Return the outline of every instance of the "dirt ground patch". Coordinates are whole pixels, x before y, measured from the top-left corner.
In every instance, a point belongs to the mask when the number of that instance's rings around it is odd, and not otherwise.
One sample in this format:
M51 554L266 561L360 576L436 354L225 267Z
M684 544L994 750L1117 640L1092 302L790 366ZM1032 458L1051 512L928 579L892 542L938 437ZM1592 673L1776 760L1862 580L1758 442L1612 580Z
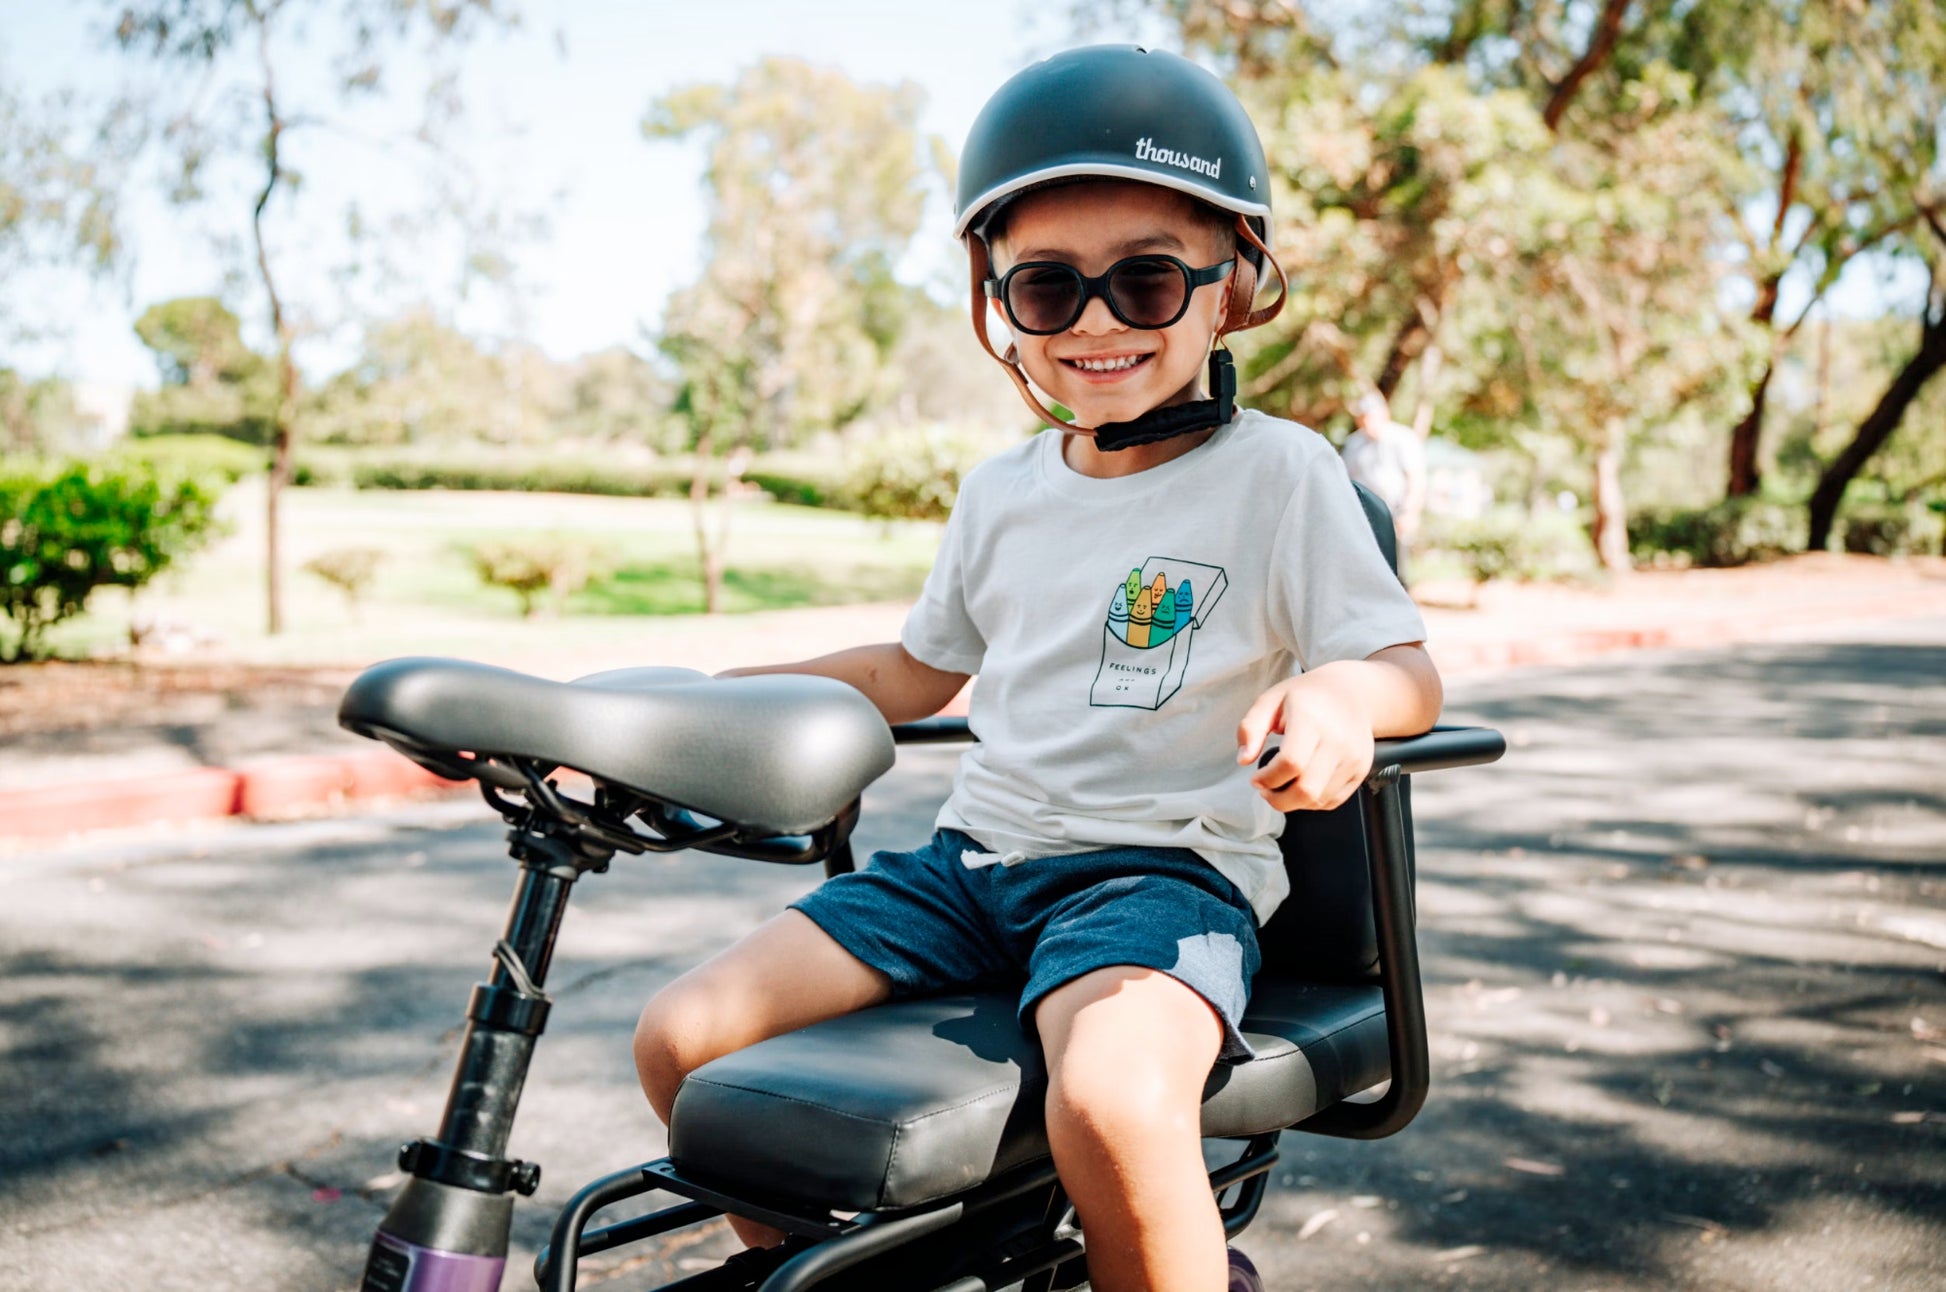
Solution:
M272 707L284 708L332 705L356 670L277 667L235 663L161 664L132 661L89 661L15 665L0 669L0 738L128 726L176 726L207 721L213 713Z

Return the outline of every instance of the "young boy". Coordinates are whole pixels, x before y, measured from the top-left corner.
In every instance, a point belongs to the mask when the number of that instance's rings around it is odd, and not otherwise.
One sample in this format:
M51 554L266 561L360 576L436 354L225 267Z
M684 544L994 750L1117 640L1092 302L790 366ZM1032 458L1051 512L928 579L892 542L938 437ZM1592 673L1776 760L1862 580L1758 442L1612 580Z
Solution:
M1275 312L1251 310L1258 270L1268 267L1268 169L1249 118L1221 82L1182 58L1125 46L1072 50L1018 74L982 110L962 160L958 218L973 264L975 329L984 343L989 299L1014 334L1003 362L1050 430L984 464L966 479L931 576L898 641L755 671L822 673L854 684L894 723L935 713L977 672L969 722L976 734L930 844L829 881L733 947L674 982L646 1007L636 1038L637 1065L653 1108L666 1122L682 1077L705 1062L773 1035L899 996L1006 978L1022 982L1020 1021L1039 1035L1049 1070L1046 1121L1055 1163L1084 1228L1090 1280L1097 1292L1216 1292L1227 1285L1225 1241L1200 1154L1199 1097L1213 1063L1250 1057L1237 1026L1258 960L1256 930L1288 889L1276 840L1286 810L1335 807L1369 774L1374 738L1427 730L1442 704L1419 615L1381 558L1337 455L1315 432L1228 405L1233 382L1216 338ZM1026 380L1077 417L1062 424L1035 397ZM774 1243L779 1235L736 1221L745 1242ZM1271 732L1282 749L1256 768Z

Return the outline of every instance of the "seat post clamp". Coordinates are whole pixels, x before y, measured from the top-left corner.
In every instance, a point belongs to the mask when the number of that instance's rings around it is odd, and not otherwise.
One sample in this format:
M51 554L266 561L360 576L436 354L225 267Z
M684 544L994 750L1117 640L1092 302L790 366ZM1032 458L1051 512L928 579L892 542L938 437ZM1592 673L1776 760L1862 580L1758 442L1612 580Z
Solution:
M487 1030L513 1033L535 1038L543 1032L551 1007L551 1001L544 995L524 993L516 988L476 982L469 999L467 1018Z
M456 1148L437 1141L422 1139L402 1145L398 1159L400 1168L415 1177L481 1193L500 1194L511 1191L530 1197L538 1187L541 1175L540 1164L516 1160L500 1159Z

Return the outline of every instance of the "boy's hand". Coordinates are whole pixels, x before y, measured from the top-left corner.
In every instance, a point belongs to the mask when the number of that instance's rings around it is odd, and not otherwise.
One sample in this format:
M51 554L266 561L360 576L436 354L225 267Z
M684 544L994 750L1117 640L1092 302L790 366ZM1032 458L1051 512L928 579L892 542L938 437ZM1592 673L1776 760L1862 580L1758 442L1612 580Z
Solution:
M1267 803L1280 811L1334 809L1349 798L1370 772L1375 750L1371 721L1360 705L1320 674L1306 674L1272 686L1251 705L1238 726L1239 765L1252 764L1260 755L1269 733L1283 734L1281 749L1250 778Z

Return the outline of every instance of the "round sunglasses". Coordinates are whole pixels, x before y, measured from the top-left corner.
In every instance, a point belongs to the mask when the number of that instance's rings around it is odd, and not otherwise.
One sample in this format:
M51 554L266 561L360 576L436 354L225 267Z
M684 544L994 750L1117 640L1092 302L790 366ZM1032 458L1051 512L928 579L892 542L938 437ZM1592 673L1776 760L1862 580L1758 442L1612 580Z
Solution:
M1172 326L1184 316L1194 289L1225 279L1234 268L1235 258L1197 270L1174 256L1152 253L1128 257L1110 266L1104 273L1090 278L1072 265L1049 261L1029 261L1013 266L1002 277L985 281L986 295L999 300L1013 330L1043 337L1068 330L1081 318L1089 300L1100 296L1117 319L1133 329L1158 330Z

